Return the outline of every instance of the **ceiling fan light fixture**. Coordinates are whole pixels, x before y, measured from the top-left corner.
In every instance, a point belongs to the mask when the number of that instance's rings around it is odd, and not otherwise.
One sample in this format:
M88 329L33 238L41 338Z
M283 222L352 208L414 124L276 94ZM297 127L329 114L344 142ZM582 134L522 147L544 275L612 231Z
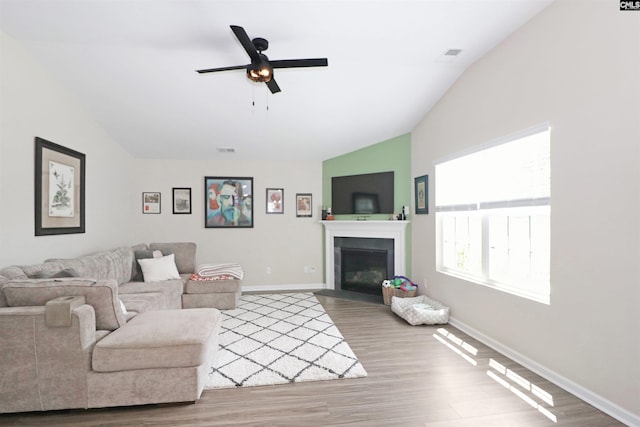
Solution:
M247 69L247 77L251 80L255 82L268 82L272 79L273 73L272 68L263 64L259 67L253 67Z

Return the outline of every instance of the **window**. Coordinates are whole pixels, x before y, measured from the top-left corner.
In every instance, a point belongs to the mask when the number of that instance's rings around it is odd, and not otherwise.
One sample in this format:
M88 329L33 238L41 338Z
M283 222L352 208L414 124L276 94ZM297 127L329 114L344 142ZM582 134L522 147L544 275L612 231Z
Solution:
M475 149L470 152L436 163L436 181L437 267L438 271L548 304L550 300L550 127L545 124Z

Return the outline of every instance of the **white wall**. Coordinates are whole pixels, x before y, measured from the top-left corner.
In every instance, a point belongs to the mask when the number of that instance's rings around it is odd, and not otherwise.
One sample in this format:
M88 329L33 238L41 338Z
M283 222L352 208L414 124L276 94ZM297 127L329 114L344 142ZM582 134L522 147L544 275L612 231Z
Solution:
M121 245L123 236L131 232L135 207L132 196L133 159L90 118L68 93L52 80L18 43L6 34L0 32L0 154L0 266L35 263L54 256L58 257L73 256ZM34 236L34 161L36 136L86 154L86 233L54 236Z
M36 263L50 257L72 257L94 251L143 242L192 241L198 243L198 262L240 262L245 270L244 286L274 288L323 287L323 253L322 228L319 223L322 198L322 162L249 162L230 159L226 161L183 161L134 159L103 130L29 55L16 41L0 32L1 50L0 181L0 266ZM86 234L34 237L34 136L40 137L86 154ZM204 176L249 176L254 178L254 227L250 229L204 229ZM172 187L192 187L192 215L172 215ZM265 214L265 194L267 188L284 188L285 207L283 215ZM161 191L163 212L159 215L142 215L142 191ZM295 218L295 193L313 193L313 218Z
M434 174L433 160L549 120L552 127L552 220L551 305L543 305L435 272L435 215L413 216L413 277L429 277L428 293L451 307L452 316L470 329L542 366L582 392L622 418L640 423L640 350L638 330L640 323L640 166L640 13L618 11L618 2L560 0L545 10L469 69L412 133L413 175ZM433 208L433 178L430 199Z
M273 287L278 288L323 287L323 240L322 227L319 222L322 200L322 165L320 161L315 162L234 161L231 154L229 161L204 160L200 161L140 160L136 161L136 200L138 205L135 215L135 242L187 240L198 244L197 263L239 262L245 271L243 286L244 290ZM204 227L204 176L241 177L253 177L254 228L222 229ZM176 215L172 213L172 187L190 187L192 191L192 215ZM284 214L266 214L266 188L284 188ZM160 215L142 214L142 191L158 191L162 194ZM295 193L313 193L313 218L295 217ZM267 267L271 267L271 274L266 274Z

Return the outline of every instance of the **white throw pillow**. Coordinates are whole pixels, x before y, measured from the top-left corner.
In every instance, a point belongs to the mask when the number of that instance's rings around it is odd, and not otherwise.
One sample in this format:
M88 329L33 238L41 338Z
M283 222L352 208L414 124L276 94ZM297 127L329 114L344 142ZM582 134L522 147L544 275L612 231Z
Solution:
M160 258L155 258L139 259L138 261L142 270L144 282L152 282L176 279L181 279L175 263L175 254L171 254Z

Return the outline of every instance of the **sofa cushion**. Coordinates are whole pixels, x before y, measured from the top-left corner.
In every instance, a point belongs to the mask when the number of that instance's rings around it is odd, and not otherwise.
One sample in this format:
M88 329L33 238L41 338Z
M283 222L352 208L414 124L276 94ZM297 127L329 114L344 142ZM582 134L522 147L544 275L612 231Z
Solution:
M235 279L229 280L190 280L185 284L184 293L189 294L206 294L213 293L236 292L240 291L240 281Z
M63 296L76 296L81 295L85 296L86 303L92 306L95 312L97 329L114 330L122 326L126 323L118 295L118 286L114 280L99 281L71 278L60 278L56 279L45 279L15 280L9 281L2 286L7 305L12 307L25 306L43 306L50 300Z
M175 255L173 254L172 254L158 258L139 259L138 261L142 270L145 283L176 279L180 279L181 277L177 269L175 262Z
M0 307L7 307L8 305L4 296L3 288L5 284L9 281L5 276L0 275Z
M218 333L221 321L219 310L204 307L203 309L150 311L136 316L125 326L113 332L97 343L94 348L92 362L93 370L99 372L114 372L138 369L184 367L195 367L209 362L206 358L210 352L208 347Z
M145 249L143 250L134 250L134 256L136 264L132 281L144 281L144 277L143 272L140 265L139 260L143 259L158 258L172 254L173 254L173 251L164 250L166 251L155 250Z
M154 250L160 250L164 253L166 251L172 251L175 255L175 262L180 274L194 273L196 266L196 244L192 242L173 242L169 243L152 243L149 245L149 249Z
M115 279L118 284L130 281L132 276L133 252L132 247L122 247L112 250L99 252L71 259L49 259L45 262L55 262L60 264L64 268L71 268L75 269L81 273L82 277L88 277L99 280Z
M10 280L15 280L28 279L29 277L21 266L12 265L12 266L5 267L0 270L0 274ZM40 264L45 266L46 264Z
M122 296L126 294L131 294L162 293L165 299L163 308L168 309L178 309L182 308L181 296L182 296L184 284L184 278L179 279L148 283L142 282L130 282L119 285L119 294Z
M138 314L149 311L162 310L167 309L165 295L159 291L157 292L150 292L134 294L120 294L120 299L124 304L128 313Z
M44 278L53 278L76 277L81 277L81 273L76 270L72 268L66 268L58 271L52 270L43 270L29 276L31 278L35 278L39 279Z

